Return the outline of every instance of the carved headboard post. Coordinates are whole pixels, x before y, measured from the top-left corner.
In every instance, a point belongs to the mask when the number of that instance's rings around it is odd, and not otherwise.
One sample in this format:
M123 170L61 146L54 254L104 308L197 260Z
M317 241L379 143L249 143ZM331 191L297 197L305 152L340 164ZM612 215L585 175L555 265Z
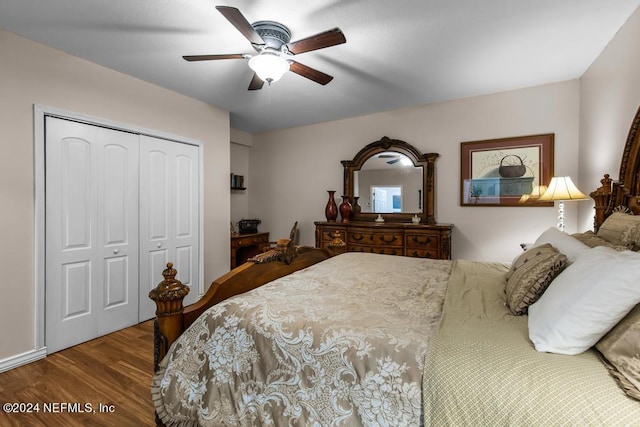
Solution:
M163 359L172 343L176 340L183 330L183 313L184 309L183 300L189 292L189 287L183 284L175 278L177 274L177 270L173 268L173 264L170 261L163 273L164 280L155 288L149 292L149 296L156 304L156 319L154 323L154 371L157 371L158 363Z
M609 211L612 198L612 180L607 173L601 181L602 185L589 195L595 200L594 232L597 232L600 226L606 218L608 209Z

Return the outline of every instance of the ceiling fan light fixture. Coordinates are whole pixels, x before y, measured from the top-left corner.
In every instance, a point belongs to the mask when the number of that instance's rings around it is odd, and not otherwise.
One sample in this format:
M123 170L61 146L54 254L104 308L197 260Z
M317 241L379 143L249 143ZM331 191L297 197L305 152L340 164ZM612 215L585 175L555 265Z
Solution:
M276 53L270 52L264 52L259 55L252 57L249 61L248 65L258 76L262 80L269 83L276 82L289 70L290 66L287 61Z

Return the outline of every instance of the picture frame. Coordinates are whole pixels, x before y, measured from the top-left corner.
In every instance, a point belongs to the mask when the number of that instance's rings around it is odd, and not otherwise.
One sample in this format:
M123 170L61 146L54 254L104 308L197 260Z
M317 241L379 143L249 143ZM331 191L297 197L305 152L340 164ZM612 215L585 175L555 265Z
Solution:
M461 163L460 202L461 206L525 206L530 207L553 206L553 202L541 202L537 200L551 180L554 170L554 133L465 142L461 142Z

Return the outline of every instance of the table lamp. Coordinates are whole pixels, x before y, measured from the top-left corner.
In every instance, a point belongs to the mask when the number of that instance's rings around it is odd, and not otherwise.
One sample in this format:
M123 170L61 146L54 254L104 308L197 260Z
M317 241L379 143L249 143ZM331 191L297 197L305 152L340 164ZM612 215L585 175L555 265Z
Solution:
M559 201L558 221L557 226L563 233L565 229L565 222L564 201L579 200L585 200L589 198L577 188L568 175L563 177L553 177L550 182L547 190L540 196L539 201Z

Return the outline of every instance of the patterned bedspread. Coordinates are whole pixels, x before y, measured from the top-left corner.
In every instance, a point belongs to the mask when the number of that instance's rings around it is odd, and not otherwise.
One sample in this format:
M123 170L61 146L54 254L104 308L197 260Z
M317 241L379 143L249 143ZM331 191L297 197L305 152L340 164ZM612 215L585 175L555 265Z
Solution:
M459 260L454 262L443 309L442 320L430 343L425 363L423 389L425 426L636 426L640 426L640 404L626 395L616 383L593 350L574 356L536 352L528 337L527 316L513 316L505 304L505 275L509 268L505 265Z
M416 426L421 424L422 402L421 389L423 361L431 335L438 324L452 262L372 254L346 253L270 283L246 294L234 297L209 309L175 342L153 380L152 393L157 413L166 425L239 426L267 425L288 426Z

